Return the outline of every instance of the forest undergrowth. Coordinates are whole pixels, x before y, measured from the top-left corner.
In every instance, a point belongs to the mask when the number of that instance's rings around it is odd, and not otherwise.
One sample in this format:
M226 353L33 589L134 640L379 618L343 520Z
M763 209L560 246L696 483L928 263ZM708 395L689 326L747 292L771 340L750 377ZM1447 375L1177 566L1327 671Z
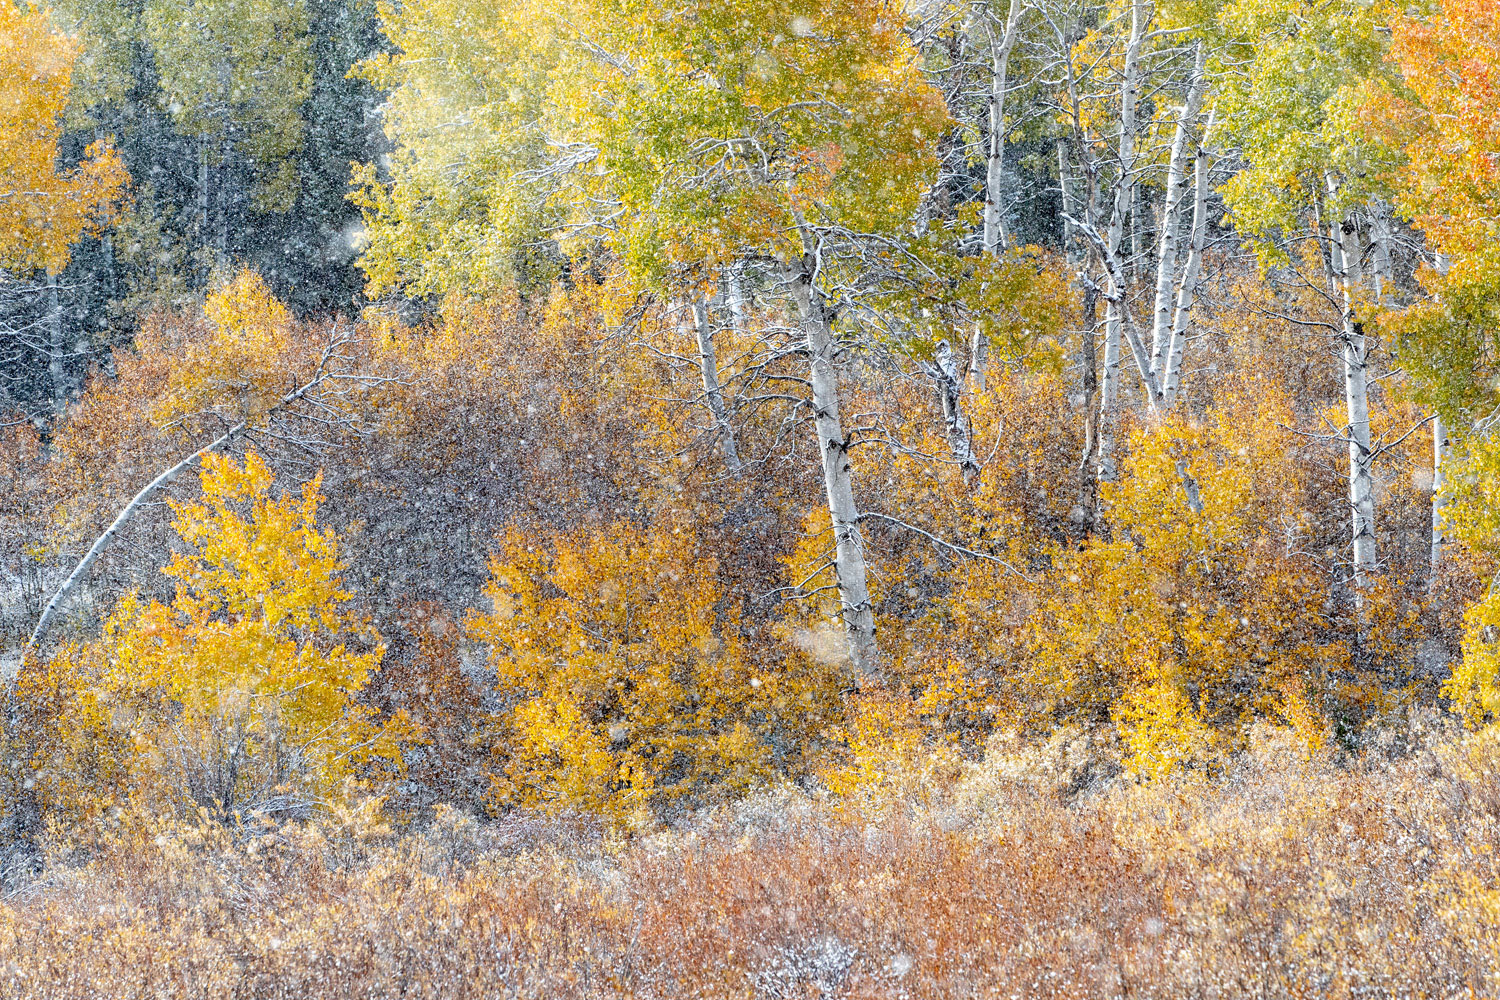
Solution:
M47 870L9 885L0 912L0 992L19 998L254 997L1239 997L1488 996L1500 988L1500 903L1494 891L1500 832L1500 738L1426 733L1400 753L1341 760L1308 753L1268 728L1219 780L1078 785L1081 750L1065 735L1020 754L997 742L983 761L944 771L891 766L882 789L846 800L773 789L663 829L628 836L587 819L517 814L489 823L448 807L421 833L394 831L371 800L311 823L261 824L236 837L207 819L122 825L81 865L60 848Z
M1475 998L1500 996L1500 10L1494 0L284 0L0 0L0 999L346 998Z

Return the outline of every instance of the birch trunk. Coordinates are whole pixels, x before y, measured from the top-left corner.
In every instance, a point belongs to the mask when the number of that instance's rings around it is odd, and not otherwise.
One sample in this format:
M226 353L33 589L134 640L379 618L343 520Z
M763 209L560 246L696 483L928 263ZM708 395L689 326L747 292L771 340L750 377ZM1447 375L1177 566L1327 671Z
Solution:
M747 320L745 299L739 271L736 267L722 269L721 278L730 314L732 327L736 333L742 333L746 328Z
M1207 145L1207 132L1212 129L1213 117L1211 112L1205 131L1205 135L1197 150L1194 177L1194 209L1189 250L1176 291L1176 299L1164 374L1162 380L1164 408L1170 408L1178 396L1188 326L1195 299L1203 252L1206 241L1208 219L1209 165Z
M1002 33L997 36L992 25L990 29L992 72L989 100L989 124L990 130L986 179L986 199L984 213L983 244L986 252L996 255L1002 252L1009 239L1000 203L1000 193L1003 180L1005 124L1005 102L1008 85L1008 60L1016 40L1018 22L1022 9L1022 0L1011 0L1008 14Z
M1383 301L1394 276L1391 251L1392 235L1391 206L1382 200L1377 200L1372 205L1370 221L1370 232L1373 252L1372 285L1377 301Z
M1067 155L1067 139L1058 138L1057 146L1060 194L1063 212L1063 244L1066 255L1070 262L1074 260L1076 253L1073 243L1073 217L1082 217L1083 213L1078 210L1072 171Z
M1098 501L1097 474L1099 463L1097 452L1097 428L1098 376L1095 340L1096 336L1098 289L1091 281L1085 288L1082 305L1081 358L1084 422L1084 448L1079 470L1079 498L1074 519L1083 533L1092 533L1096 521Z
M1200 41L1197 47L1193 72L1182 114L1177 123L1170 152L1159 244L1151 344L1153 370L1164 373L1171 345L1174 297L1179 278L1178 267L1178 237L1181 226L1186 177L1185 162L1188 155L1188 139L1191 128L1195 124L1204 94L1206 49Z
M100 236L101 248L104 258L105 282L105 289L107 298L112 301L118 298L118 269L115 251L113 243L113 229L106 229ZM102 144L106 141L107 137L102 128L95 126L94 131L95 142Z
M733 475L741 470L733 429L729 421L718 378L716 356L708 308L704 303L694 303L693 310L695 319L699 354L699 362L706 403L715 423L726 466Z
M1358 237L1351 222L1341 226L1334 222L1330 248L1331 264L1342 300L1341 333L1343 368L1348 423L1345 432L1348 439L1352 554L1356 588L1362 588L1377 569L1377 557L1373 487L1373 465L1368 402L1368 352L1365 334L1354 316L1355 287L1358 283ZM1337 195L1337 184L1330 175L1326 180L1330 201Z
M959 465L965 484L971 484L980 471L973 453L969 425L963 414L961 402L962 392L957 361L948 342L942 339L937 346L934 364L927 368L937 387L951 453L955 461Z
M48 336L48 368L54 413L61 414L66 407L68 398L68 387L65 360L66 349L62 311L56 274L48 273L46 285L47 295L46 301L47 315L46 320Z
M1446 540L1443 514L1447 499L1444 493L1450 444L1448 429L1440 414L1435 414L1432 423L1433 445L1433 474L1431 512L1432 529L1429 574L1429 593L1436 590L1443 563L1443 552ZM1437 254L1434 264L1435 269L1444 276L1448 271L1449 265L1447 255Z
M1444 494L1449 446L1448 432L1441 415L1437 413L1432 420L1433 447L1432 528L1428 587L1430 593L1436 590L1443 564L1443 552L1446 539L1443 517L1443 513L1447 498Z
M233 192L229 184L223 182L229 171L230 155L232 148L226 138L222 145L219 162L220 183L216 185L214 203L216 218L215 246L217 258L222 265L227 259L227 253L230 197Z
M1119 294L1112 278L1106 278L1105 335L1099 398L1099 413L1096 425L1098 440L1096 450L1099 462L1098 475L1102 481L1109 482L1115 479L1114 454L1114 425L1117 417L1120 358L1120 310L1115 297Z
M1114 451L1114 424L1118 405L1122 315L1125 304L1124 269L1120 266L1119 253L1123 240L1125 217L1131 206L1134 189L1136 112L1138 62L1147 18L1142 16L1142 0L1131 0L1131 28L1122 68L1121 119L1118 153L1120 174L1114 194L1113 205L1105 250L1107 271L1105 341L1098 426L1100 466L1100 478L1109 481L1115 478Z
M854 498L851 466L840 416L838 384L834 360L835 344L825 305L813 281L812 267L803 265L789 276L802 330L806 338L816 436L822 464L826 497L835 539L835 569L846 640L853 669L858 677L870 677L876 674L878 657L875 622L868 587L862 536L859 527L860 517Z
M208 140L206 136L199 139L198 181L196 194L199 220L199 240L201 246L208 246L211 232L209 176Z
M990 132L987 159L985 200L982 239L985 252L998 257L1009 241L1000 200L1000 193L1004 175L1005 100L1008 85L1008 61L1017 37L1017 28L1022 8L1022 0L1012 0L1002 33L997 37L991 24L990 31L992 74L989 101L989 124ZM981 326L976 323L970 353L969 375L975 391L984 391L987 377L988 341Z

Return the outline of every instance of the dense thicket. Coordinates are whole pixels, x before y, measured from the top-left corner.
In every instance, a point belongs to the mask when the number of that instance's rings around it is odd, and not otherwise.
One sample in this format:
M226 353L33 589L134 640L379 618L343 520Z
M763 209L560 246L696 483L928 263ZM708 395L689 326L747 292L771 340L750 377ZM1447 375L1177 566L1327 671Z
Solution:
M900 801L934 822L957 785L1017 767L1027 747L1068 745L1068 777L1047 794L1109 827L1136 785L1223 796L1267 750L1375 776L1389 759L1471 760L1500 712L1500 499L1496 495L1500 24L1489 1L1071 0L688 2L94 0L42 10L1 0L0 403L0 562L5 582L0 831L18 873L66 857L122 858L182 816L236 845L337 816L424 827L462 815L590 814L614 831L649 831L769 787L798 788L826 810ZM1402 871L1381 906L1493 891L1487 868L1459 889L1446 840L1440 865ZM1174 862L1151 857L1137 915L1171 928ZM1143 848L1121 833L1100 862L1125 871ZM987 830L930 862L965 870ZM1464 950L1454 982L1481 982L1490 958ZM1376 776L1338 785L1381 795ZM1284 958L1283 938L1247 936Z

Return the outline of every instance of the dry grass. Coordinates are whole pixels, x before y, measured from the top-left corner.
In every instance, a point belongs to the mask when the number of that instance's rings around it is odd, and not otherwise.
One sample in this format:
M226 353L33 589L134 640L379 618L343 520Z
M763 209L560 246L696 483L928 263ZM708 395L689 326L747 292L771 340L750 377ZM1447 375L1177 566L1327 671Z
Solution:
M1294 746L1269 737L1215 782L1120 786L1062 799L1069 772L1053 760L1004 758L999 751L918 808L900 797L836 802L787 791L768 793L675 830L624 837L587 824L520 817L482 823L448 810L424 833L395 836L367 812L237 838L213 829L151 829L120 837L122 846L71 866L62 859L0 904L0 995L11 998L634 997L1492 997L1500 986L1500 736L1452 740L1380 765L1303 759Z

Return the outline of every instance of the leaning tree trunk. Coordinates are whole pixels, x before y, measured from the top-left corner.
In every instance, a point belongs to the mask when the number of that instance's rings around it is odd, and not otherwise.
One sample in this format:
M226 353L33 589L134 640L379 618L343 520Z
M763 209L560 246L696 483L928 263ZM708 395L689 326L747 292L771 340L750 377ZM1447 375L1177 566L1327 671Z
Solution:
M229 444L246 429L242 422L208 445L193 453L161 473L144 487L119 513L106 530L97 538L84 556L45 606L25 648L27 656L39 650L41 642L58 612L89 571L108 544L157 490L171 482L184 471L203 459L207 455Z
M50 625L70 596L87 576L91 568L109 543L147 502L154 493L208 455L232 443L247 431L248 425L242 421L211 442L162 472L143 487L118 514L105 531L98 537L45 606L22 653L24 658L39 652ZM263 417L267 417L295 404L316 390L327 379L326 366L337 345L331 341L310 380L286 395L265 410Z
M835 341L821 292L815 287L812 266L807 262L788 275L806 342L817 442L822 464L826 497L835 541L834 565L849 655L857 677L873 677L879 664L875 622L868 586L863 539L859 528L860 516L855 502L848 446L841 423L837 374L835 364Z
M702 303L695 303L693 307L699 352L699 362L706 404L716 425L716 436L719 440L726 466L732 474L737 474L741 468L732 425L729 420L719 381L715 349L708 307Z

